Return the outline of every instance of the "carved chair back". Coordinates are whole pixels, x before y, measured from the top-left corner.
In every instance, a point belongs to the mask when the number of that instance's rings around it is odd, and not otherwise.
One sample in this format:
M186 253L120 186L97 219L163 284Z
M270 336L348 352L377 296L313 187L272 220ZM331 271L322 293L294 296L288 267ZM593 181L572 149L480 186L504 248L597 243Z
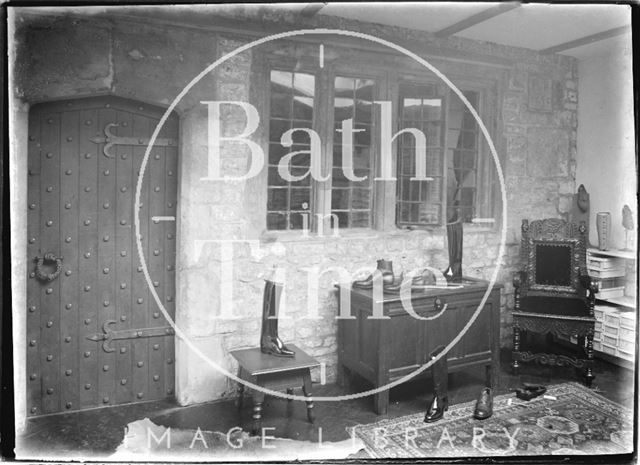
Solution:
M522 225L521 252L521 259L524 264L525 278L521 286L521 296L584 298L587 292L580 282L581 276L586 275L586 225L582 221L580 225L560 219L551 218L533 221L523 220Z

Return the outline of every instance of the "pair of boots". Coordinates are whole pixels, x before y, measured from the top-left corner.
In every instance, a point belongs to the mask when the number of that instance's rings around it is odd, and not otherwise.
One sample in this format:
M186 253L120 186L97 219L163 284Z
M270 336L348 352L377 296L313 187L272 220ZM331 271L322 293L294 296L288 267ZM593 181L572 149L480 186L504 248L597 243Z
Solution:
M433 399L427 407L427 411L424 420L425 423L434 422L442 418L445 412L448 408L448 396L447 392L448 386L448 370L446 357L445 356L432 365ZM476 403L473 415L477 420L483 420L492 416L493 410L493 400L491 388L485 387L481 391ZM444 350L445 346L440 346L431 353L431 359L434 359Z
M281 357L294 357L295 353L282 343L278 335L278 321L277 316L282 288L282 284L270 280L266 280L265 285L263 302L262 321L260 345L261 351L263 353Z

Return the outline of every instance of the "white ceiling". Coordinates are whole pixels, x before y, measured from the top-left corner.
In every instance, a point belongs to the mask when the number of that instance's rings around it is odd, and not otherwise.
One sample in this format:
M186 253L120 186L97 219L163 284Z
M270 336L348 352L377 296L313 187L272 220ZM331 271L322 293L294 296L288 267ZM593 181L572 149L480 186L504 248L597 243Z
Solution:
M623 26L631 27L631 11L629 5L599 4L523 4L518 7L463 30L453 35L467 38L538 50L543 49ZM391 25L432 32L436 32L498 4L494 3L414 2L354 3L334 3L330 2L321 9L318 14L338 16L361 21ZM614 38L595 42L591 44L559 52L582 59L608 52L611 48L631 43L630 33Z

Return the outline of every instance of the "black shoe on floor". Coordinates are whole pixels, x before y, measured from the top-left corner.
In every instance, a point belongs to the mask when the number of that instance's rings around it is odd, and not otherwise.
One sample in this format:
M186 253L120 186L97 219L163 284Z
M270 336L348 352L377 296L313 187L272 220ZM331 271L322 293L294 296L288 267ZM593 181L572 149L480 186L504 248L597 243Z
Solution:
M474 418L479 420L483 420L488 418L492 416L493 410L493 403L492 392L491 388L486 387L482 389L477 401L474 412Z

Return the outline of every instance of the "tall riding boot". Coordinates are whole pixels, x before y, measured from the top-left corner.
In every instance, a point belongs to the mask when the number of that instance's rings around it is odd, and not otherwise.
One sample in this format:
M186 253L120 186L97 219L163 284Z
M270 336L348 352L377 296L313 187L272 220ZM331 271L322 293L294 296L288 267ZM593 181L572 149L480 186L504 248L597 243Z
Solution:
M381 273L383 285L388 285L393 284L394 280L394 276L392 262L393 261L381 259L377 261L377 270ZM361 280L357 280L353 282L353 286L364 289L371 289L373 285L374 274L373 273L366 278Z
M450 223L446 225L447 233L447 238L449 258L449 266L445 272L443 273L449 282L462 282L462 263L463 241L463 228L462 221L459 220L454 223Z
M432 375L433 393L433 398L431 402L428 406L424 421L425 423L436 421L443 417L444 411L448 410L448 396L447 392L448 386L448 372L446 355L431 366ZM445 346L439 346L429 356L433 359L444 350Z
M281 293L282 285L266 279L264 293L263 304L262 321L260 347L262 353L285 357L294 357L296 353L286 347L279 338L277 329L278 323L277 316Z

